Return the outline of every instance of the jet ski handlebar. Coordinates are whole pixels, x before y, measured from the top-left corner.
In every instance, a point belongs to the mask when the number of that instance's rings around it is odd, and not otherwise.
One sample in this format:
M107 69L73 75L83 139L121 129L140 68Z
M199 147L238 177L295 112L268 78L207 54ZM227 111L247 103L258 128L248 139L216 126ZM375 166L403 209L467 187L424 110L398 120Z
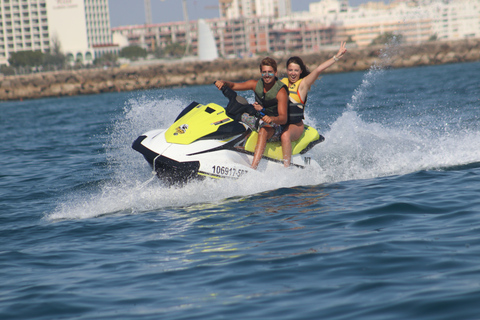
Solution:
M243 97L239 95L232 89L225 84L220 89L225 97L229 100L229 102L226 108L226 112L228 116L238 121L243 113L247 113L258 118L262 118L265 114L262 112L255 109L253 105L249 104L247 100Z

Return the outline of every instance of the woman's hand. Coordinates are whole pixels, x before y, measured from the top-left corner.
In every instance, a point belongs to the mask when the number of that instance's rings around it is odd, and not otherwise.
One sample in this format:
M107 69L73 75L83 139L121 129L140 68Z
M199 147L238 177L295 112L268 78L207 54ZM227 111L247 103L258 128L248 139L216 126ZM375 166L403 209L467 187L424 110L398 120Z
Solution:
M337 54L335 55L337 59L340 59L347 51L346 46L346 42L342 42L339 50Z

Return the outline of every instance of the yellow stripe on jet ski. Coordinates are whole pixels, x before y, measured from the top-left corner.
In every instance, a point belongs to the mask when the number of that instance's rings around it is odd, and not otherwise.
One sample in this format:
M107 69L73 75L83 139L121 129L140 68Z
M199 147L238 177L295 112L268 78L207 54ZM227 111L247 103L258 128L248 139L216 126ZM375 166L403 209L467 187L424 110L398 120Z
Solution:
M317 130L312 127L305 125L305 129L301 137L297 140L292 142L292 155L298 154L310 143L319 139L320 136ZM265 149L263 155L270 158L281 160L283 159L283 153L280 141L276 142L268 142ZM246 142L245 147L246 151L254 152L257 143L258 137L258 132L252 132L252 133Z
M165 133L165 138L168 143L183 144L189 144L201 137L217 131L220 125L233 121L232 119L227 116L223 107L214 103L210 103L205 105L200 104L187 113L173 124ZM205 126L206 121L209 125Z
M223 177L214 175L201 172L198 172L198 175L204 176L210 178L216 179L220 179Z

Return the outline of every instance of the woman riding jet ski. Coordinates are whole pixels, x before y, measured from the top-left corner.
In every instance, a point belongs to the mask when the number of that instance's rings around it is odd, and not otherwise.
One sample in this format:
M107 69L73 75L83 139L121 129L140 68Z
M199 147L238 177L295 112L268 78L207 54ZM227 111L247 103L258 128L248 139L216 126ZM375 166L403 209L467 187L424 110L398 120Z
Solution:
M204 105L194 102L187 106L177 117L172 125L166 129L157 129L144 133L133 142L132 148L142 154L161 180L169 184L184 183L190 180L207 177L214 178L238 178L247 173L255 170L250 168L257 140L258 134L239 121L243 113L255 114L259 119L263 116L255 110L246 100L225 85L221 91L230 100L226 108L214 103ZM314 161L304 155L308 150L325 139L313 128L305 125L304 133L297 141L292 142L292 158L291 165L300 168L310 165ZM269 142L266 147L258 170L262 171L272 168L279 170L284 170L281 142Z

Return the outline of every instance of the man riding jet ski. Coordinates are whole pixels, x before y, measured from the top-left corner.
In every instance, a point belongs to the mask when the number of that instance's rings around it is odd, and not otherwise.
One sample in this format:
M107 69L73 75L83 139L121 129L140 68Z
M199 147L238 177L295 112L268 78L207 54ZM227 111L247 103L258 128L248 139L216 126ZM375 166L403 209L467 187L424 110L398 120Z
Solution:
M247 100L225 85L221 92L230 100L226 108L214 103L203 105L197 102L193 102L184 109L177 117L172 125L166 129L157 129L144 133L133 142L132 148L142 154L161 180L169 184L182 184L194 179L207 177L214 178L238 178L247 173L255 170L250 168L257 140L258 134L239 121L244 112L262 117ZM300 168L310 165L314 161L304 155L308 150L325 139L314 128L305 125L304 133L297 141L292 142L292 158L291 165ZM269 142L266 147L258 170L262 171L272 168L284 171L282 150L280 142Z

